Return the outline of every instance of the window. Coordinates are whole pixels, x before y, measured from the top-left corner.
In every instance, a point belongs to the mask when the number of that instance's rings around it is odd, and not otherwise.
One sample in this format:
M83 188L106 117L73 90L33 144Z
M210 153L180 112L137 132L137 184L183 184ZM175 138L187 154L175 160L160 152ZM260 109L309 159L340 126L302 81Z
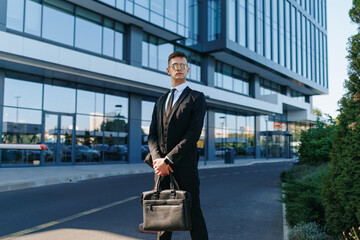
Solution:
M246 1L244 0L238 0L238 39L240 45L245 46L246 46Z
M228 18L228 23L227 25L229 29L228 28L229 34L229 39L235 42L236 40L236 6L236 2L235 0L231 0L229 1L228 2L229 6L228 7L229 11Z
M269 59L271 59L271 45L272 41L271 34L271 2L269 1L265 1L265 41L265 57Z
M213 41L219 39L220 39L221 27L221 1L213 0L209 0L208 2L207 0L208 6L208 32L208 41Z
M10 28L19 31L23 31L23 20L24 4L24 0L10 0L12 1L7 1L7 19L6 24L7 28Z
M256 42L255 33L255 0L249 0L248 3L248 46L247 46L250 50L255 51L255 40Z
M257 1L256 4L256 37L256 52L261 55L264 55L264 28L263 9L263 0L255 0Z
M86 50L101 54L102 42L102 28L100 25L102 20L100 15L87 11L81 8L77 8L76 26L75 33L75 46Z
M238 93L246 95L249 95L249 83L250 77L249 73L246 72L240 69L236 68L224 63L218 61L216 64L215 75L214 74L215 82L215 86L221 88Z
M54 111L58 112L67 113L75 113L75 90L73 89L62 87L51 85L45 84L44 87L44 110Z
M41 23L42 7L40 3L42 1L38 0L26 0L25 22L25 27L24 31L31 34L38 36L40 36L41 32Z
M278 50L279 50L278 46L279 42L278 35L278 5L278 1L276 0L277 1L272 1L272 25L273 29L272 36L272 58L274 62L279 63Z
M42 36L45 38L68 45L73 46L74 44L74 17L68 10L73 11L72 6L64 2L62 3L65 5L59 4L55 6L46 4L43 8Z
M279 38L279 63L283 66L285 66L285 47L284 43L285 35L284 30L285 32L284 21L284 0L279 0L279 33L280 31Z
M291 37L290 35L291 33L290 27L291 28L290 22L291 24L290 17L290 13L291 7L290 9L290 4L287 0L285 3L285 37L286 35L285 39L286 61L286 67L289 69L291 69Z

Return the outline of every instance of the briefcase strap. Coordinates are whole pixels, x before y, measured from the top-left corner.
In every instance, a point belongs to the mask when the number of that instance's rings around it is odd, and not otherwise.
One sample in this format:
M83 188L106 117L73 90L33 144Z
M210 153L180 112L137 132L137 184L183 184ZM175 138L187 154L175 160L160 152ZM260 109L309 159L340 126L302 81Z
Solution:
M180 190L180 188L176 180L171 171L169 171L170 183L170 189L175 189ZM158 176L156 181L155 188L156 191L159 191L160 187L160 176Z

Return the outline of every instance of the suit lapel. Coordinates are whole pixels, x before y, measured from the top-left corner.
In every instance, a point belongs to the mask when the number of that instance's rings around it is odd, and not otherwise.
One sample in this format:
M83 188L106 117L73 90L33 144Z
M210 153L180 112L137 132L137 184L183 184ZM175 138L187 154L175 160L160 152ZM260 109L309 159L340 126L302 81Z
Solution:
M161 125L159 126L163 126L163 122L165 115L165 109L164 111L165 107L166 99L170 91L168 91L162 98L159 103L159 106L160 108L158 112L158 119L161 119Z
M168 120L169 119L171 119L174 113L178 108L187 95L191 92L191 89L188 87L186 87L182 93L179 98L176 102L172 108L170 112Z

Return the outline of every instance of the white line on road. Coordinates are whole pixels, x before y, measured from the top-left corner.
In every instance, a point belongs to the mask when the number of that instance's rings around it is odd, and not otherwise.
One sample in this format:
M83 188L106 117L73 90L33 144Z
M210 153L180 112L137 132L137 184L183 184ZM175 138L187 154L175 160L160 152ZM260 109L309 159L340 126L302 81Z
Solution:
M0 240L7 240L27 234L40 230L59 224L87 215L118 205L122 204L129 201L139 198L138 196L134 196L123 200L115 202L96 208L86 211L67 217L57 220L43 224L30 228L14 233L4 236L0 237Z

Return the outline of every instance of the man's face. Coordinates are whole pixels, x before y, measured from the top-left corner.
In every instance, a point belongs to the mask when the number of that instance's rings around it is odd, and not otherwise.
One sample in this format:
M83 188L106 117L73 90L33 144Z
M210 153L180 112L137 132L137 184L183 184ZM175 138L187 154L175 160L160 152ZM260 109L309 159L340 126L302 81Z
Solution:
M171 76L172 80L174 80L177 82L185 82L185 80L189 72L189 67L187 67L187 62L186 58L180 57L174 57L176 58L172 58L169 63L169 67L167 69L167 73Z

